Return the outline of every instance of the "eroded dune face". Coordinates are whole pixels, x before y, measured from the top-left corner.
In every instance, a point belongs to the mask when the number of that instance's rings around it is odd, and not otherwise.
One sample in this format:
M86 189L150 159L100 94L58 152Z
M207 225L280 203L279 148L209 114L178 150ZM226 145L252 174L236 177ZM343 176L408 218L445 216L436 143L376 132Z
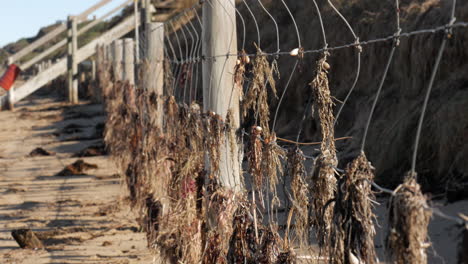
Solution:
M383 88L371 125L365 150L369 159L376 167L377 181L394 186L401 181L401 176L408 169L415 136L416 125L435 58L443 38L442 34L423 34L409 38L402 38ZM455 29L444 54L429 103L421 140L417 170L421 176L424 190L441 191L446 187L444 183L467 181L468 164L464 161L468 158L468 140L466 136L468 120L468 82L467 78L468 36L464 29ZM336 137L352 136L353 140L344 141L337 144L339 160L344 164L356 155L370 108L392 46L390 42L362 46L361 74L355 89L337 122ZM355 1L334 1L354 29L361 41L394 35L396 30L394 1L353 0ZM296 134L310 91L308 84L314 77L314 66L319 57L314 55L307 55L291 83L292 88L287 93L279 115L278 136ZM401 1L401 29L405 32L442 26L449 22L452 1L421 1ZM357 50L350 48L332 51L328 61L331 66L329 76L331 93L336 99L335 113L348 92L355 77L357 66ZM291 1L290 7L295 15L305 50L323 48L322 35L314 6L305 1ZM354 38L345 25L329 6L323 4L322 13L329 46L337 46L354 42ZM272 8L273 15L279 19L281 50L291 50L297 47L294 26L286 11L281 8ZM262 51L276 51L276 33L271 18L253 7L261 28ZM295 59L283 56L278 60L282 77L278 82L278 89L281 93L293 67ZM309 119L305 122L304 141L320 141L320 128L317 115L313 120ZM456 10L457 21L468 21L468 3L459 1ZM247 27L247 43L257 42L255 27ZM252 18L245 15L246 24L250 26ZM454 192L454 199L464 195ZM271 105L274 111L276 99Z

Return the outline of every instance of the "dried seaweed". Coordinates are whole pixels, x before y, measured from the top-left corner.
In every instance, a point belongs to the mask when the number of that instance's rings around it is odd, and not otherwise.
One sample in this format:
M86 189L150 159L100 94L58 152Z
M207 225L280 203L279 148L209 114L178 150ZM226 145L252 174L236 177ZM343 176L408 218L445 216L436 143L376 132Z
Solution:
M431 245L428 241L428 226L432 213L431 211L426 209L428 207L426 197L422 194L420 186L417 182L414 174L409 173L406 177L404 183L400 185L396 188L392 197L389 203L389 228L386 239L387 253L394 263L402 264L405 263L418 263L420 264L427 263L427 258L426 249Z
M269 64L267 58L257 46L257 55L253 63L253 79L243 102L243 116L246 117L249 111L253 110L255 117L255 119L264 130L267 136L269 133L269 129L270 111L268 103L268 97L267 84L269 84L272 93L274 97L277 97L276 83L274 78L274 74L279 72L275 63Z
M321 153L316 162L315 167L316 171L313 174L311 187L312 197L312 206L314 213L312 220L317 228L317 237L319 245L322 249L328 248L327 243L329 239L330 227L332 222L333 206L331 202L334 197L334 192L336 187L335 168L338 162L337 161L334 137L334 129L333 102L330 93L328 81L328 71L330 67L326 61L328 54L326 51L323 56L317 63L316 76L311 83L312 91L314 98L314 104L319 116L322 138L322 142L320 147Z
M308 185L306 181L306 173L304 165L304 156L302 152L298 147L290 148L288 155L288 173L291 180L291 187L292 197L289 197L293 204L289 211L286 235L286 239L289 239L289 232L291 221L294 214L295 221L295 233L300 245L304 246L308 240L308 230L309 226L308 222L309 202L309 195Z
M230 108L227 112L226 119L225 129L230 148L230 154L232 158L236 157L234 152L236 151L238 142L237 143L236 135L235 124L233 112Z
M264 139L264 146L262 156L262 171L264 175L264 178L268 179L269 190L273 195L271 206L272 211L274 206L280 206L280 200L277 194L277 186L279 182L278 174L283 174L283 166L280 159L284 159L286 155L285 151L277 145L276 139L276 135L274 132Z
M248 156L249 172L253 179L253 186L255 191L260 192L263 185L262 161L262 149L263 145L261 139L262 132L262 128L254 125L251 129L250 140L250 151L248 152Z
M219 169L220 153L220 147L223 143L224 129L224 125L221 117L213 112L209 112L205 121L206 141L208 148L208 154L210 162L210 176L209 176L211 180L218 180L219 176Z
M225 189L217 189L214 194L209 197L209 203L207 207L207 224L209 232L208 235L206 251L204 253L204 259L203 263L228 263L227 258L229 250L229 247L234 230L233 221L234 223L235 213L238 209L240 198L237 194L232 191Z
M347 165L345 173L340 180L335 203L333 219L333 224L331 227L330 263L343 264L352 263L350 259L352 254L358 258L361 262L371 264L376 263L376 254L374 244L375 229L373 223L372 200L375 199L370 183L374 178L373 168L371 166L364 153L362 153Z
M245 78L246 65L250 63L250 59L246 54L245 50L241 51L241 52L234 70L234 83L237 90L238 88L240 101L243 101L244 94L243 93L243 89Z

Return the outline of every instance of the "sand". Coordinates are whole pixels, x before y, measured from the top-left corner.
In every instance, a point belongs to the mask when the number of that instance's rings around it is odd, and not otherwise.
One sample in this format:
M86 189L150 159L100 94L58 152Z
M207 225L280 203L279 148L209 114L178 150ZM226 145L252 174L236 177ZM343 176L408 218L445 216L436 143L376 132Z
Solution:
M49 99L36 98L19 104L14 112L0 111L0 263L21 263L25 264L56 263L152 263L152 257L146 246L146 234L140 231L133 212L126 201L125 190L118 177L116 167L109 157L105 156L82 158L85 162L98 165L98 169L86 170L87 175L75 176L54 176L66 166L79 159L71 156L89 145L95 144L100 139L93 139L96 124L104 122L105 117L102 112L102 106L83 104L71 107L66 104ZM46 249L38 250L20 249L10 234L12 229L30 228L39 234L50 235L46 242ZM37 147L57 153L53 156L28 157L29 153ZM69 134L59 133L62 129L70 124L79 125L82 129ZM77 118L76 113L88 113L87 118ZM87 139L78 141L73 139L81 138ZM73 118L64 120L68 116Z

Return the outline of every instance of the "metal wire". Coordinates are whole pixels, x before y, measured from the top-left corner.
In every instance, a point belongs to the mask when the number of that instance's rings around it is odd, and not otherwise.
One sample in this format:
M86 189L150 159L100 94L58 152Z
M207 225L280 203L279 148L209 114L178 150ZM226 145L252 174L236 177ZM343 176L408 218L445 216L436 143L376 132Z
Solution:
M261 47L261 39L259 27L257 20L254 14L245 0L242 0L248 11L252 17L257 31L257 42L259 47Z
M399 45L399 38L394 40L394 42L383 74L376 94L369 115L364 131L361 147L361 152L364 152L365 145L370 124L381 92L391 64L393 60L396 49ZM398 36L401 34L400 19L399 0L395 0L396 12L396 31L395 35Z
M447 41L451 34L451 30L447 29L447 35L442 41L434 66L433 70L431 74L426 94L424 100L417 128L416 136L414 144L414 148L411 165L411 173L414 174L416 173L416 165L418 150L419 143L422 130L422 127L428 103L434 82L436 74L437 74L442 57L447 43ZM451 15L451 19L448 25L452 25L455 21L455 12L456 0L453 0L452 10Z
M385 42L389 42L394 40L398 38L407 38L419 35L426 34L434 34L445 31L450 29L463 28L468 28L468 22L458 22L451 25L445 25L429 29L425 29L402 33L398 36L392 35L385 37L368 40L364 41L360 41L342 45L336 46L317 49L305 50L303 52L304 55L309 54L317 54L322 53L326 51L334 51L349 48L360 46L365 46ZM279 52L262 52L262 56L274 57L279 56L291 56L290 51L281 51ZM208 57L201 57L195 59L199 60L212 60L220 57L233 56L237 57L239 55L237 54L230 54L216 55ZM251 57L255 57L259 54L253 53L249 54L245 54L245 56ZM175 60L170 62L175 64L180 62Z
M299 31L298 26L294 17L294 16L290 10L288 6L284 1L285 0L281 0L282 3L286 9L293 22L296 32L298 44L299 49L300 48L302 47L300 34Z
M281 51L280 50L280 45L279 32L279 28L277 22L270 12L268 11L261 1L262 0L257 0L261 7L272 20L275 26L276 32L277 48L277 52Z

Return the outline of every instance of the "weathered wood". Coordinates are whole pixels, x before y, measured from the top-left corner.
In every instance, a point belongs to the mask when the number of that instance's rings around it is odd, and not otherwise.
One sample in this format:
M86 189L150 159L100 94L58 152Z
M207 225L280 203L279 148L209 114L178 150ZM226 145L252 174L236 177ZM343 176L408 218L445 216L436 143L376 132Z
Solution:
M138 6L139 0L134 0L134 4L135 30L135 59L136 65L138 65L140 61L140 53L139 49L140 45L140 40L139 25L140 23L139 18L140 18L139 13L139 8Z
M89 8L77 16L78 23L84 20L87 20L87 18L89 15L97 10L102 7L113 1L114 0L101 0L101 1L94 5Z
M48 42L63 32L68 28L65 24L60 24L59 26L41 38L35 41L24 48L18 52L11 56L12 60L12 62L16 62L37 48Z
M16 229L18 230L13 230L11 233L12 236L21 248L26 249L40 249L44 248L44 247L43 243L42 243L31 229Z
M30 53L34 50L48 42L66 30L67 30L66 24L60 24L58 27L44 36L30 44L18 52L11 56L12 60L12 63L18 61L26 55ZM103 0L83 12L77 16L77 20L81 21L87 18L87 16L101 7L114 0Z
M7 97L6 110L10 110L10 111L14 110L15 96L15 89L14 84L10 89L7 94Z
M113 75L115 80L119 81L123 81L123 52L123 40L118 39L120 40L115 40L112 44L112 61Z
M135 82L135 65L134 40L130 38L127 38L123 40L123 80L127 81L134 86Z
M228 57L220 57L203 61L203 85L204 111L213 111L225 120L229 110L233 115L233 129L237 130L240 126L239 103L239 90L234 88L234 79L232 75L236 65L237 58L233 56ZM208 57L225 54L233 54L237 53L237 45L236 26L235 21L231 21L236 17L235 8L235 0L219 0L203 6L203 56ZM232 150L230 144L226 144L227 138L221 147L220 170L220 181L222 186L236 190L241 190L242 186L241 177L239 150L236 144Z
M162 97L164 93L163 86L164 88L164 23L150 23L145 25L146 44L145 51L146 57L144 61L144 75L143 80L144 84L143 88L156 93L158 99L157 108L157 118L156 123L158 127L163 128L163 106Z
M78 44L77 43L77 21L75 17L69 16L67 21L68 33L68 40L67 38L68 46L67 62L68 78L68 99L70 103L74 104L78 103L78 64L76 56Z
M49 82L55 79L66 72L67 68L67 63L66 58L60 60L49 68L31 79L27 82L15 90L15 103L21 100L38 89L42 87ZM122 22L101 36L80 49L77 54L76 61L79 63L95 54L97 45L106 45L130 32L134 27L134 17L130 16ZM5 109L7 98L5 95L0 98L0 109Z
M151 23L152 21L152 8L151 0L143 0L144 4L144 12L143 21L145 25Z
M57 50L67 44L67 40L63 39L52 46L46 50L29 61L21 65L20 67L23 71L26 70L32 66ZM77 35L79 36L103 21L112 15L128 5L132 0L129 0L115 8L110 11L99 18L90 23L78 30L78 34Z
M97 61L93 60L91 62L91 80L94 81L96 80L96 62Z

